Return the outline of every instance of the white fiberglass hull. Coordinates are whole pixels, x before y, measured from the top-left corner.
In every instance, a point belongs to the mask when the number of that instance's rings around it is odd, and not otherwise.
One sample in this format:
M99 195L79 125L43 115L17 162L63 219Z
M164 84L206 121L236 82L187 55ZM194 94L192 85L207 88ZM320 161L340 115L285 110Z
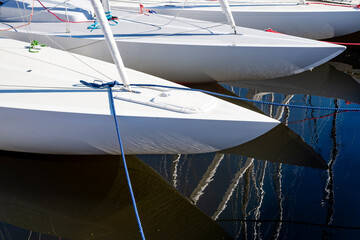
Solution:
M137 70L161 77L175 82L188 83L217 82L262 79L266 79L292 75L308 70L328 61L342 52L346 47L311 40L239 27L237 36L233 34L228 26L224 26L212 23L189 19L177 19L170 23L172 17L157 15L141 15L136 12L113 10L113 14L121 18L118 25L111 27L120 50L125 66ZM100 29L92 31L86 29L91 23L75 23L69 24L58 22L32 22L31 27L31 38L55 48L63 48L72 52L111 62L112 60ZM0 36L26 41L30 35L24 27L7 31L0 31ZM6 29L19 25L15 23L9 23L1 22L0 29ZM70 28L70 32L65 31Z
M270 28L278 32L301 37L315 39L324 39L336 37L356 32L360 30L360 8L356 7L350 7L346 5L322 4L318 2L314 3L301 4L295 1L291 2L271 1L229 1L229 5L236 25L255 29L264 30ZM163 1L150 1L141 2L148 8L154 10L160 14L170 15L222 23L227 23L226 17L217 1L188 1L185 3L180 1L168 3ZM125 3L112 0L113 6L126 7L135 9L139 8L137 1L129 1Z
M120 154L113 116L110 112L108 91L86 87L78 81L110 80L94 69L99 69L112 80L117 78L116 67L112 64L80 56L72 57L67 53L49 48L43 48L37 53L29 53L25 47L26 43L0 38L0 121L0 150L56 154ZM195 153L210 152L235 146L256 138L276 126L279 122L268 117L201 93L163 88L138 87L132 89L141 93L133 93L114 87L114 102L125 152L127 154L178 153ZM178 85L137 71L129 70L129 76L132 83L157 84L171 86L180 86Z

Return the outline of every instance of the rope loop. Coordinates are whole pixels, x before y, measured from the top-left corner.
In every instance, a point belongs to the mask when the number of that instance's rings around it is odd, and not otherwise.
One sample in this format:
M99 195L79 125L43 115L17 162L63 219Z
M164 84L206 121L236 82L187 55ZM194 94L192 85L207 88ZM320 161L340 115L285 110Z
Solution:
M110 23L108 24L111 26L116 26L118 23L118 19L119 21L118 17L114 16L112 16L111 12L105 12L107 19ZM93 21L95 22L86 28L91 30L91 32L96 29L100 29L101 28L99 22L98 24L98 20Z
M111 88L117 85L123 85L119 83L120 82L115 81L103 83L99 84L95 82L90 83L82 80L79 81L84 85L92 88L96 88L103 89L109 87Z
M114 26L118 24L118 19L119 21L118 17L114 16L112 16L111 12L105 12L106 16L108 20L109 22L110 20L110 26Z

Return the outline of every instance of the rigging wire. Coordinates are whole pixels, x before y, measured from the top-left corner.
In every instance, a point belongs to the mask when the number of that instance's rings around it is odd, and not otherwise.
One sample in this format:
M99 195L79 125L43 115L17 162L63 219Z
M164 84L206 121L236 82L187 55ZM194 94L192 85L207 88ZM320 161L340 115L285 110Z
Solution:
M245 101L255 103L278 106L290 107L294 108L307 109L321 110L330 111L342 111L355 112L359 112L360 108L344 108L322 107L317 107L300 105L288 104L269 102L244 98L236 96L232 96L205 90L193 88L170 86L154 84L131 84L131 86L140 87L155 87L172 89L179 90L192 91L196 91L220 97L224 97L226 98ZM124 84L117 83L117 85L121 86Z
M22 13L21 8L18 1L16 1L16 2L21 18L26 30L28 38L29 38L29 43L33 42L32 41L30 33L31 33L30 28L30 24L26 24L25 18ZM26 10L24 0L22 0L23 8L25 10ZM33 0L33 2L31 12L33 12L34 6L34 4L35 0ZM28 20L27 22L30 22L28 17L27 21Z
M75 54L66 49L50 37L49 36L45 34L44 36L62 50L69 54L71 56L78 60L78 61L82 63L93 70L100 74L109 80L111 80L112 82L113 79L107 75L103 73L103 71L98 70L96 67L92 66L85 61L80 58Z
M169 22L159 26L164 26L168 25L177 19L180 14L182 13L184 8L187 3L188 0L185 0L180 10Z
M343 108L335 107L337 108L331 107L318 107L314 106L298 105L291 104L277 103L257 100L249 99L241 97L228 95L214 92L200 89L183 87L152 84L130 84L131 87L155 88L161 88L178 90L191 91L195 91L205 93L211 95L232 99L244 101L261 104L277 106L280 107L280 106L285 107L303 109L309 109L327 111L352 112L360 112L360 108ZM125 85L116 81L113 81L114 84L118 86L123 86ZM103 84L107 84L109 83L105 83ZM91 67L90 65L87 66Z

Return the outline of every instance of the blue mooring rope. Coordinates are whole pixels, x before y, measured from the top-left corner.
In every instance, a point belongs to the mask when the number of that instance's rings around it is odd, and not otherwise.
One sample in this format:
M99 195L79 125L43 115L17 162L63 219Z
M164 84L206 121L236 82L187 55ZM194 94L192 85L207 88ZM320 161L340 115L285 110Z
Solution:
M306 106L300 105L286 104L269 102L256 100L249 99L236 96L232 96L200 89L196 89L183 87L179 87L162 85L152 84L130 84L130 86L143 87L157 87L189 91L196 91L216 96L223 97L231 99L246 101L248 102L264 104L276 106L280 106L296 108L307 109L321 110L336 111L343 111L356 112L360 111L360 108L342 108L326 107L322 107ZM112 82L111 81L112 86L118 85L120 86L124 86L124 85L116 81ZM90 84L94 84L98 86L105 86L101 88L103 88L109 84L110 83L98 84L92 83Z
M240 100L255 103L266 104L268 105L279 106L296 108L307 109L321 110L336 111L341 111L356 112L360 111L360 108L342 108L326 107L322 107L306 106L300 105L286 104L269 102L244 98L236 96L232 96L224 94L209 91L200 89L181 87L170 86L154 84L130 84L130 86L141 87L156 87L174 89L179 90L192 91L196 91L216 96L223 97L231 99ZM124 85L116 81L115 81L108 83L100 84L92 83L88 83L84 81L79 81L85 85L92 87L100 88L104 88L110 84L111 84L112 87L116 85L120 86L124 86Z
M221 97L225 97L231 99L241 100L254 103L258 103L277 106L281 106L297 108L308 109L320 110L339 111L350 111L355 112L360 111L360 108L343 108L321 107L317 107L309 106L297 105L287 104L268 102L256 100L249 99L240 97L227 95L200 89L187 88L183 87L168 86L164 85L150 84L132 84L129 86L148 87L159 87L172 89L190 91L196 91L213 95ZM123 84L116 83L116 85L120 85L123 86Z
M125 171L129 189L132 200L135 213L141 236L143 240L145 240L145 236L143 230L136 203L134 195L132 188L131 182L127 166L124 152L119 128L114 103L112 89L115 85L120 85L117 81L106 83L101 84L93 83L89 83L81 80L80 82L85 85L94 88L98 88L102 89L107 88L109 93L109 98L111 113L114 117L118 139L119 144L123 161Z

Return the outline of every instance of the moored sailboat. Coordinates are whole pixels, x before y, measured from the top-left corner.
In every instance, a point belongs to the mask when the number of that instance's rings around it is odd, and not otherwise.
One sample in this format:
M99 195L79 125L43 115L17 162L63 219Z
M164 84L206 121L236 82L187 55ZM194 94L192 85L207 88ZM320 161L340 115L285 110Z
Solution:
M259 1L249 0L230 0L229 5L236 25L251 28L262 30L270 28L278 32L296 36L314 39L324 39L336 37L356 32L360 30L360 26L358 23L360 19L360 12L359 3L349 4L326 3L317 1L291 0L263 0ZM181 1L146 0L140 2L148 8L162 14L196 19L222 23L228 21L222 10L219 1L199 1L195 0ZM117 6L126 7L132 9L139 9L138 1L122 1L112 0L112 5Z
M118 145L115 128L109 105L109 95L107 90L88 88L79 81L93 82L106 81L119 78L114 65L86 57L69 54L65 52L45 47L37 53L30 53L26 47L27 43L6 39L0 39L0 71L1 81L0 92L1 126L0 149L12 151L58 154L119 154ZM180 85L142 73L130 69L128 73L132 85L141 84L153 84L165 87L132 86L133 91L129 91L120 86L113 88L115 106L120 130L123 137L123 145L126 154L155 153L195 153L216 151L238 145L257 137L275 127L279 122L266 116L199 92L170 89L166 87L179 87Z
M112 27L117 44L120 49L126 66L144 72L177 82L216 82L274 78L296 74L311 69L331 59L344 51L345 47L306 39L244 28L236 27L237 35L232 32L228 26L202 21L151 14L139 14L138 11L112 9L112 14L118 16L117 25ZM60 4L53 6L44 0L41 6L38 1L24 0L25 4L19 10L16 5L6 2L0 7L0 11L16 8L21 14L0 16L0 36L26 41L30 37L55 48L63 48L72 52L111 62L112 58L107 49L103 35L100 30L93 26L88 30L94 20L91 13L92 10L85 5L80 8L69 5L64 6ZM30 24L31 28L21 27L23 23L21 16ZM64 20L57 15L59 11L64 11ZM32 10L34 19L25 19L30 18ZM79 20L74 22L70 18Z

